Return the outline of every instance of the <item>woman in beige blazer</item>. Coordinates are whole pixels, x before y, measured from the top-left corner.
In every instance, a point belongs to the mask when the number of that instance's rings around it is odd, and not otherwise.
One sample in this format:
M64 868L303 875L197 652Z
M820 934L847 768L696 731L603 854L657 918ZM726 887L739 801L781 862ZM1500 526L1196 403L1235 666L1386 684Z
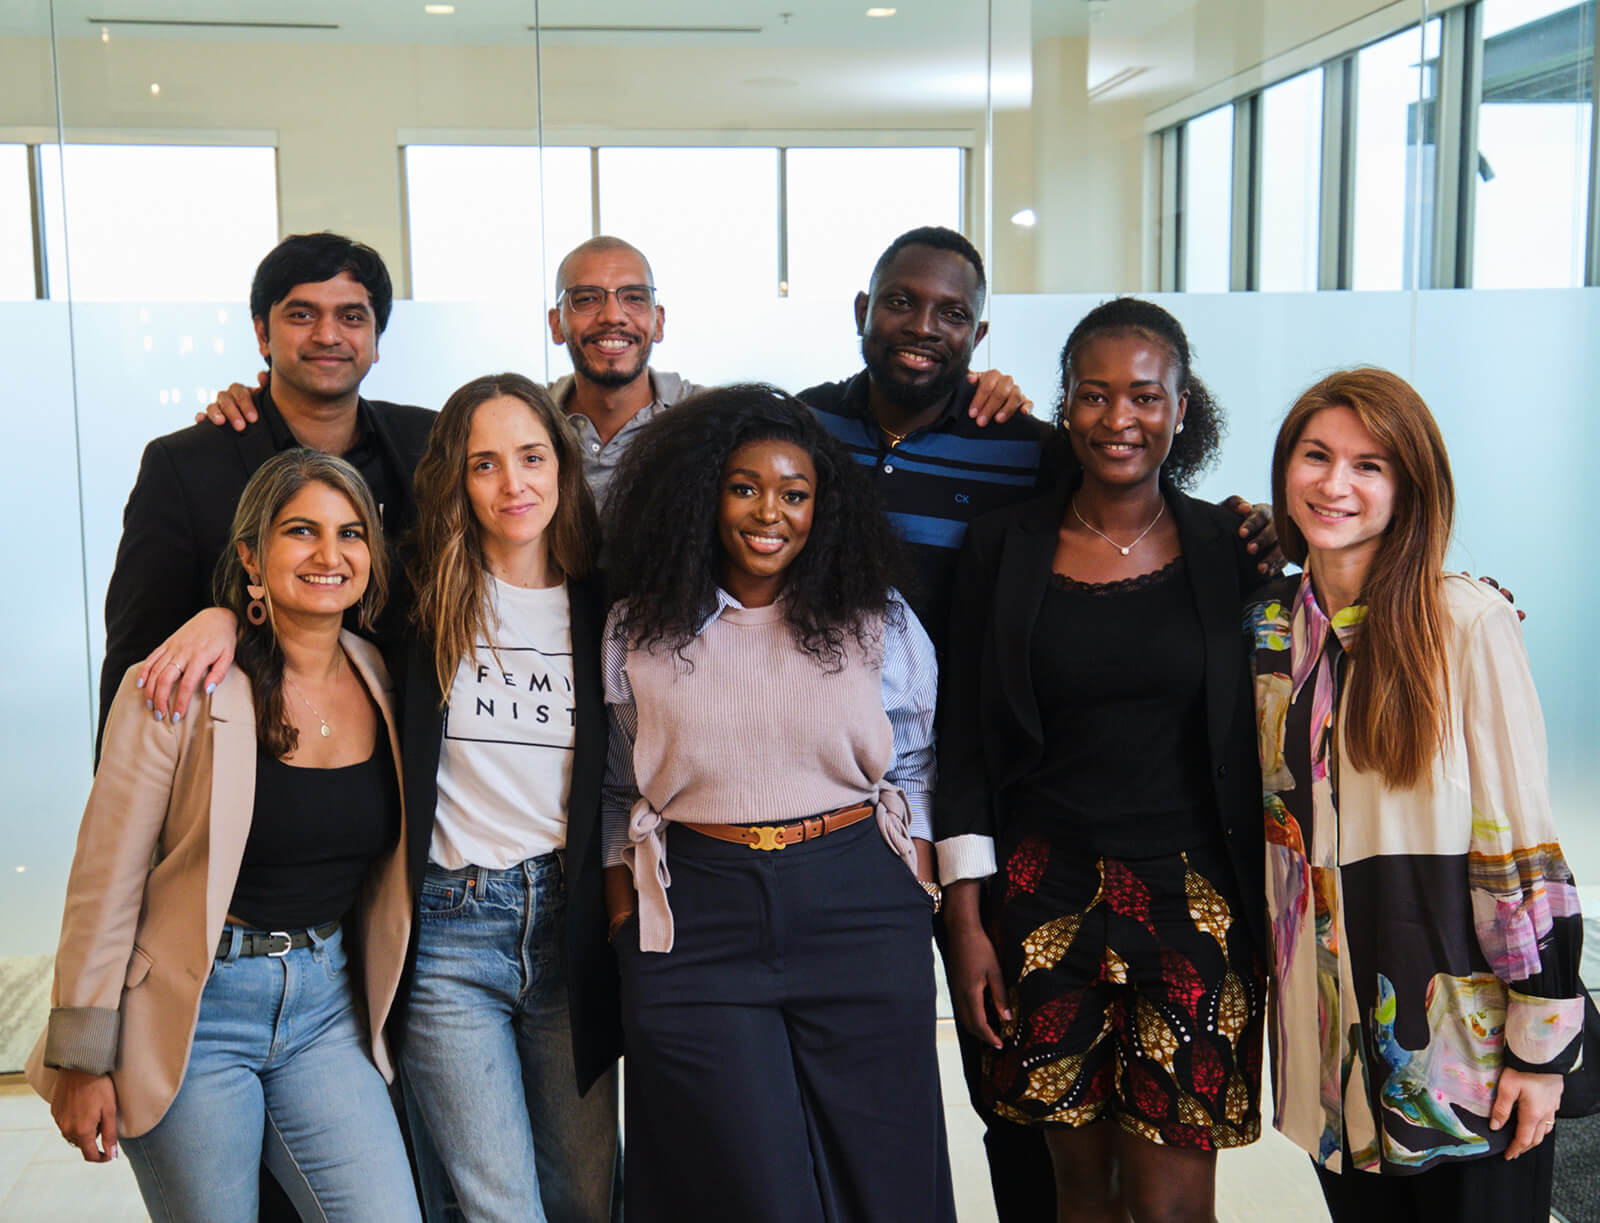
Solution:
M257 1212L257 1158L263 1154L305 1218L394 1221L419 1217L407 1161L384 1082L392 1073L383 1033L403 964L411 921L392 691L377 651L340 627L351 606L369 621L382 604L387 576L377 510L358 472L332 456L296 449L260 467L242 495L217 580L217 601L239 613L238 666L186 720L156 721L146 713L133 671L125 678L109 717L101 762L80 829L58 950L49 1027L28 1061L30 1082L47 1098L64 1137L94 1163L128 1150L147 1207L155 1220L254 1220Z

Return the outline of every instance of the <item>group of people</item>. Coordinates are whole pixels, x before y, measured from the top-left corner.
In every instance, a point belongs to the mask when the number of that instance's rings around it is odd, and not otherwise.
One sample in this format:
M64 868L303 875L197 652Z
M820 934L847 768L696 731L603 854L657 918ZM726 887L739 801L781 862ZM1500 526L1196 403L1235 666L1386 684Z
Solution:
M969 370L987 294L981 257L959 233L924 227L890 244L854 305L865 370L792 396L763 384L703 390L648 363L666 320L644 255L618 238L592 238L561 261L549 324L575 371L547 389L513 373L473 379L435 413L360 397L393 297L377 253L332 233L290 237L261 262L250 300L267 379L223 394L212 419L149 444L130 498L108 598L100 760L71 873L48 1026L28 1066L67 1140L96 1162L126 1150L154 1219L250 1220L282 1209L313 1219L940 1221L955 1215L936 1055L932 934L942 950L1001 1221L1212 1218L1216 1153L1258 1138L1263 1031L1273 1034L1275 1124L1310 1153L1334 1218L1546 1218L1555 1112L1582 1043L1581 918L1550 819L1542 728L1514 611L1495 593L1442 571L1453 506L1448 459L1434 417L1400 377L1368 368L1327 376L1290 408L1273 451L1271 518L1183 492L1217 451L1223 420L1170 313L1131 297L1098 306L1065 339L1058 427L1037 420L1009 378ZM1273 527L1301 574L1278 578ZM619 1149L617 1058L628 1072Z

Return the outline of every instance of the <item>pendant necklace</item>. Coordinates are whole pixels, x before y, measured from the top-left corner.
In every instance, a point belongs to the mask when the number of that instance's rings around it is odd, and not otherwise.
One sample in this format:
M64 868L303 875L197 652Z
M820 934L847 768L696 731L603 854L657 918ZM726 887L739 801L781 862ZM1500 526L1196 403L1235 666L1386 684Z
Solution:
M305 706L310 710L320 723L320 733L323 738L330 737L332 733L332 728L296 684L285 673L284 678L285 683L293 690Z
M1115 548L1125 557L1150 533L1160 520L1165 510L1164 498L1156 515L1142 532L1127 546L1121 545L1088 522L1077 509L1074 496L1070 503L1074 515L1083 526Z

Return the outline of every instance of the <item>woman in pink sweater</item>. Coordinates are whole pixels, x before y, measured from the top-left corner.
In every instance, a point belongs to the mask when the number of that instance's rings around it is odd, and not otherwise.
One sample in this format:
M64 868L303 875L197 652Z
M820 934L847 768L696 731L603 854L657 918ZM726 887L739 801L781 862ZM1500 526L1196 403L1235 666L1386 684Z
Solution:
M617 602L607 627L602 666L613 731L602 810L612 934L621 970L626 1058L626 1210L630 1223L712 1217L819 1223L823 1220L938 1221L954 1218L935 1051L930 919L937 905L929 815L936 670L928 638L892 585L899 550L861 472L801 403L769 387L741 386L701 394L652 422L632 445L616 484L606 539Z

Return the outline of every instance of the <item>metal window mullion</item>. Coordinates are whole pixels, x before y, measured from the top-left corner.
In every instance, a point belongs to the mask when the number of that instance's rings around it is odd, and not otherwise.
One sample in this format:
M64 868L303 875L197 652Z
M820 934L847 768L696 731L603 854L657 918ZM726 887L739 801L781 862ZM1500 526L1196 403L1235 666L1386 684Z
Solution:
M778 147L777 152L777 297L787 297L789 292L789 224L787 190L787 147Z
M1356 60L1353 54L1325 65L1323 85L1322 145L1321 180L1319 198L1319 233L1318 290L1348 290L1352 284L1353 253L1355 124L1354 113L1358 76Z
M1600 21L1595 20L1595 7L1589 6L1584 10L1591 25L1590 33L1593 50L1589 71L1591 111L1591 129L1590 136L1585 281L1585 285L1600 285L1600 100L1595 97L1594 82L1596 65L1600 65Z
M1433 108L1432 130L1435 152L1433 207L1431 231L1430 274L1422 287L1443 288L1459 287L1466 270L1462 260L1459 239L1460 215L1464 182L1463 131L1469 61L1473 54L1466 37L1468 26L1466 9L1456 8L1441 15L1440 49L1431 104ZM1427 98L1418 97L1418 148L1425 148Z
M49 295L49 283L46 259L45 211L43 193L42 146L36 144L28 146L27 165L31 223L31 235L33 252L34 288L36 300L46 300Z
M1162 163L1162 184L1160 286L1163 291L1180 292L1183 288L1182 255L1183 251L1183 158L1184 130L1181 124L1167 130L1163 138Z
M1260 93L1235 100L1233 115L1232 177L1230 207L1230 291L1248 291L1259 287L1256 241L1259 229L1260 175L1259 170L1261 114Z
M1456 230L1456 287L1472 288L1474 268L1476 202L1479 158L1479 122L1483 83L1482 4L1474 4L1461 11L1463 60L1460 98L1462 110L1459 126L1459 161Z

